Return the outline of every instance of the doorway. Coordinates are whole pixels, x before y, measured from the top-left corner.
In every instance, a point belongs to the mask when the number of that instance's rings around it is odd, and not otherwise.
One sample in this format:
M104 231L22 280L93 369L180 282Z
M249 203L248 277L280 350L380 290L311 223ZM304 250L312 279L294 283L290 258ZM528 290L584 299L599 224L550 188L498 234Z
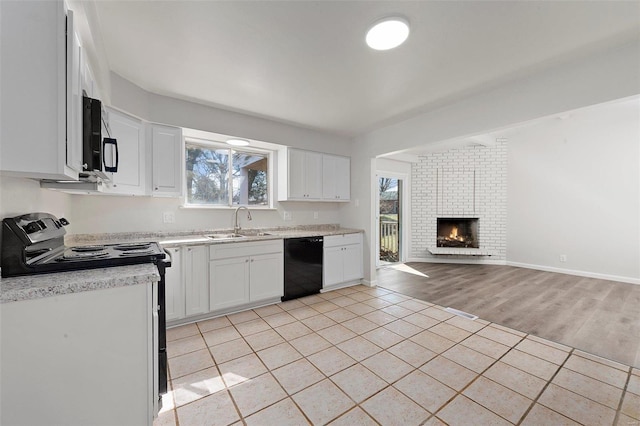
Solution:
M378 263L380 267L386 264L400 262L402 258L402 243L401 239L402 231L402 198L403 180L396 177L384 176L378 175L378 241Z

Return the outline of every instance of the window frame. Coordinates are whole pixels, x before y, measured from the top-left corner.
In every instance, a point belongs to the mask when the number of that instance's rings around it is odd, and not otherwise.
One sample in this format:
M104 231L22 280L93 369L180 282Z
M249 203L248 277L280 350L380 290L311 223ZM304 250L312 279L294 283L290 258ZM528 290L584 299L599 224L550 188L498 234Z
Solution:
M185 137L182 151L183 159L182 163L183 181L183 190L184 196L182 202L182 207L190 209L215 209L230 210L235 209L240 206L246 206L251 209L264 210L275 210L274 205L274 163L275 151L267 149L252 147L253 146L242 147L231 146L222 141L192 137ZM212 150L221 149L228 151L229 164L228 179L228 200L229 204L193 204L188 202L187 181L187 167L186 163L187 159L186 152L188 146L195 146L193 145ZM263 155L267 157L267 193L268 201L267 205L237 204L233 204L233 170L232 161L234 153L245 153Z

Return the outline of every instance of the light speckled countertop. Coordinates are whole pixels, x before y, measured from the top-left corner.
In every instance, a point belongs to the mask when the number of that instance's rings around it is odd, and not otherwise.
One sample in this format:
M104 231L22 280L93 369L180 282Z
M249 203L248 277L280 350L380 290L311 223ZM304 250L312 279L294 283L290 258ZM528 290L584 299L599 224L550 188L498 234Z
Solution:
M4 303L99 289L123 286L159 280L157 268L151 264L104 268L7 278L0 279L0 303ZM304 226L242 229L240 233L246 235L242 238L224 239L211 239L205 235L234 232L229 229L220 229L166 232L149 232L66 235L65 240L66 245L113 244L130 241L150 241L157 242L166 247L182 245L211 244L225 244L266 240L319 236L340 235L364 232L360 229L342 228L338 225L308 225ZM267 233L270 235L257 235L262 233Z
M331 224L327 225L309 225L289 227L255 228L243 228L239 233L245 235L241 238L225 239L216 239L208 238L207 235L216 234L227 234L232 233L233 229L193 230L187 231L119 233L99 234L82 234L68 235L65 239L66 245L99 244L112 244L130 241L150 241L157 242L166 247L181 245L221 244L304 237L338 235L364 232L360 229L342 228L338 225ZM270 235L257 235L262 233L267 233Z
M94 290L126 286L159 281L160 277L156 266L152 264L135 265L84 270L5 278L0 278L0 303L6 303L48 297Z

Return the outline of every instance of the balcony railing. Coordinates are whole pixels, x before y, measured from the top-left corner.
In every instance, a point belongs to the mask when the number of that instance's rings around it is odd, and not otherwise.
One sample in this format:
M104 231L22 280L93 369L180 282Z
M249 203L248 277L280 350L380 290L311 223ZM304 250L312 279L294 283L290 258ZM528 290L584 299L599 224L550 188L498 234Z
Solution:
M398 222L390 221L380 221L380 260L390 262L399 262L399 229Z

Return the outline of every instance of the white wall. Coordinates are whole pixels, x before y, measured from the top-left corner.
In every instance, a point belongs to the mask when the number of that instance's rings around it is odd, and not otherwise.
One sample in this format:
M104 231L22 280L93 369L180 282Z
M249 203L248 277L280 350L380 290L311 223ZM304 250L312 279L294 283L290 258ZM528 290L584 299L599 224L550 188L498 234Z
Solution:
M550 119L534 125L509 132L508 157L508 258L509 263L551 270L563 270L590 276L599 276L640 283L640 100L636 98L619 104L577 111L562 119ZM567 262L560 262L560 255L567 255Z
M69 207L71 203L71 195L60 193L40 188L39 182L31 179L9 177L0 175L0 218L12 217L28 213L39 212L44 212L51 213L59 217L65 217L71 220L69 216L70 211Z
M375 222L372 218L370 206L373 200L371 180L375 175L375 164L370 161L377 156L427 144L487 133L499 129L571 110L640 94L640 74L637 67L640 62L640 43L635 42L578 58L569 58L565 62L552 64L547 69L539 69L526 78L509 82L431 111L424 112L404 121L384 127L357 137L352 148L352 164L358 167L358 177L352 180L352 199L359 199L359 204L351 203L342 208L343 224L365 228L365 242L375 235ZM375 253L368 252L365 256L365 279L375 283Z
M252 139L305 149L341 155L349 155L351 151L350 139L344 137L241 113L229 111L214 107L154 94L144 90L116 74L111 72L111 101L113 106L145 120L158 123L213 132L231 136ZM311 100L308 108L313 108Z
M93 196L81 195L70 195L73 211L66 217L73 222L72 233L142 232L163 231L181 231L232 228L234 209L203 209L181 208L179 199L166 198L110 196L98 195ZM339 207L332 203L318 203L284 202L278 203L278 210L267 210L251 209L253 220L248 222L244 211L239 212L240 227L247 228L340 223ZM175 216L175 224L163 224L163 212L173 212ZM283 215L284 210L291 213L292 220L284 222ZM318 219L313 218L313 212L318 212Z

